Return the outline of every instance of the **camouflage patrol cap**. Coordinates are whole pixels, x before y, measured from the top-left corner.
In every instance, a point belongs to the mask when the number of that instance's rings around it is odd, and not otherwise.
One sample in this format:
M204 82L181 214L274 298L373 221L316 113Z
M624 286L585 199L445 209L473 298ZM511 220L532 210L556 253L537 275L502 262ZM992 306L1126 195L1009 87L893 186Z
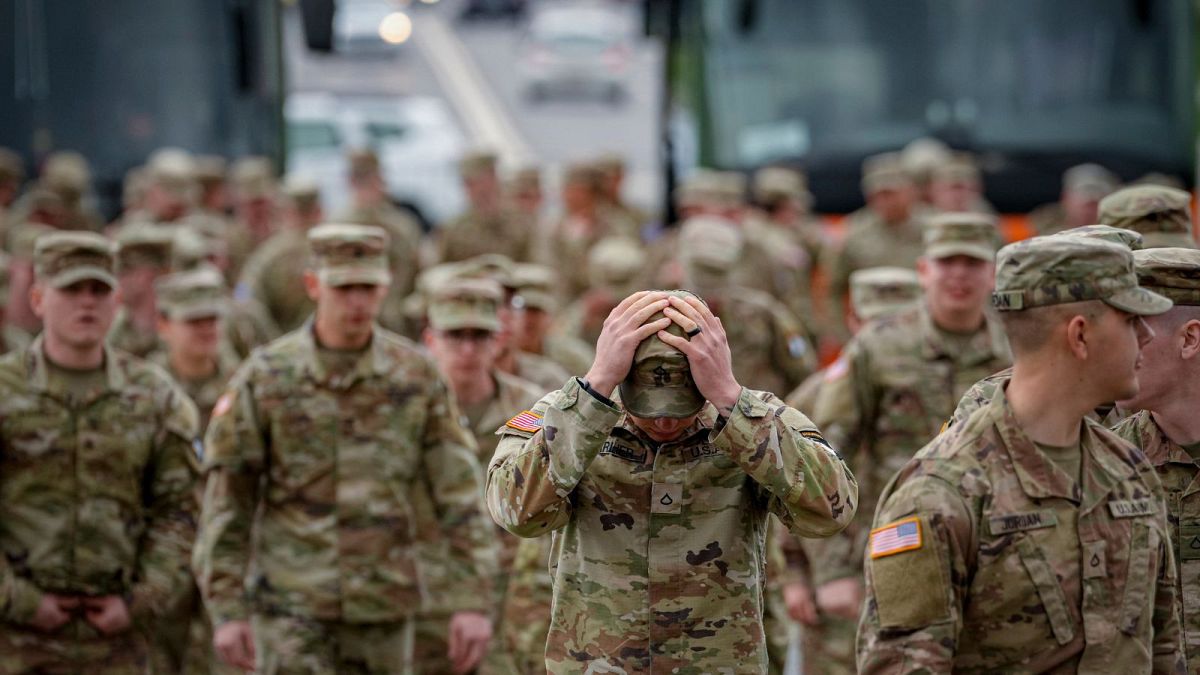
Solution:
M628 237L620 236L610 236L597 242L588 253L588 274L590 285L595 288L604 289L619 297L624 297L633 293L646 264L646 254L639 242Z
M193 177L201 186L208 187L225 182L228 168L228 163L225 158L217 155L203 155L195 157Z
M514 309L535 309L550 312L554 311L558 305L555 293L559 281L554 269L546 265L534 264L516 264L512 272L512 284L516 291L512 301Z
M696 271L712 273L728 273L739 260L743 244L742 233L734 223L720 216L702 215L690 218L681 225L679 237L679 259L690 273Z
M1129 229L1142 233L1146 248L1163 247L1197 248L1192 234L1192 224L1190 212L1190 194L1182 190L1152 185L1142 185L1121 189L1105 197L1099 202L1098 218L1102 224Z
M500 330L499 307L503 299L503 290L495 280L484 278L450 278L432 289L428 307L428 323L433 329L443 331L465 329L480 329L494 332Z
M116 238L117 252L117 270L122 271L139 268L170 268L172 249L177 228L172 226L151 224L137 224L122 227Z
M870 320L889 313L915 306L921 297L921 289L917 273L913 269L897 267L876 267L857 270L851 273L849 281L851 303L855 314L864 321Z
M47 233L37 238L34 249L35 276L38 280L55 288L61 288L86 280L95 280L114 288L118 285L114 272L116 263L115 246L110 240L96 233L77 231L56 231Z
M949 147L939 139L928 137L920 137L910 142L897 154L902 168L912 181L922 185L927 184L936 168L950 160L952 153Z
M365 225L332 223L318 226L309 231L307 236L318 278L322 284L333 287L357 284L390 285L391 279L387 257L388 233L381 227Z
M705 404L705 399L700 393L690 373L690 365L685 354L668 345L655 335L650 335L639 344L633 357L629 373L618 387L622 404L629 413L637 417L648 418L686 418L699 412ZM687 339L682 327L672 321L665 330L669 333ZM699 297L687 291L673 289L669 294L678 297ZM661 312L647 319L648 324L663 318L665 314Z
M239 198L252 199L272 196L275 190L275 176L273 167L269 158L261 156L249 156L238 159L234 164L230 172L232 184Z
M1171 306L1171 300L1140 287L1134 269L1133 252L1126 247L1098 239L1077 237L1047 236L1033 238L1007 245L999 251L997 261L995 290L992 296L993 306L999 311L1017 311L1038 307L1092 300L1100 300L1120 310L1139 315L1154 315L1167 311Z
M812 196L808 189L805 176L800 171L785 167L774 166L762 167L754 173L752 184L752 194L754 201L761 204L782 199L794 199L807 205L812 201Z
M1141 234L1132 230L1106 225L1096 224L1071 228L1045 236L1068 236L1099 239L1122 245L1134 251L1143 248L1143 238Z
M308 176L293 173L284 176L282 192L286 202L299 211L309 211L319 204L320 198L320 189L315 180Z
M195 180L196 164L191 154L181 148L164 148L154 152L148 159L145 166L146 178L150 183L181 196L189 196L196 186Z
M460 262L455 269L458 276L479 278L480 277L493 279L504 289L513 289L513 274L514 264L512 260L503 254L493 253L487 253Z
M995 218L990 215L972 212L959 212L955 213L942 213L932 217L924 227L923 234L925 256L932 259L944 258L956 255L964 255L987 261L994 261L999 235Z
M159 312L171 320L184 321L223 316L228 310L228 294L222 275L213 267L202 267L194 270L174 273L163 277L155 283L156 302Z
M38 239L44 235L58 230L44 223L28 222L12 226L8 232L9 250L13 257L27 260L35 258L35 246Z
M510 175L506 183L508 189L512 192L523 192L537 190L541 189L541 171L539 167L535 165L529 165L518 168Z
M477 150L466 153L462 156L458 163L459 174L464 178L470 178L485 173L495 173L498 161L496 153L486 150Z
M913 182L912 176L906 171L901 157L899 153L889 152L871 156L865 159L862 166L862 180L861 185L863 193L868 195L878 191L911 186Z
M171 268L176 271L192 269L203 263L212 256L220 254L224 246L223 238L204 227L188 225L176 228L175 234L171 249Z
M1091 163L1086 163L1069 168L1063 175L1063 191L1083 193L1097 198L1101 198L1111 193L1117 188L1119 181L1116 176L1100 165Z
M979 183L981 179L981 172L975 157L969 153L959 152L953 154L943 162L936 165L931 169L931 180L935 182L950 183Z
M1169 299L1176 305L1200 306L1200 250L1195 248L1173 247L1159 247L1134 252L1135 269L1140 285Z
M78 152L70 151L58 151L48 156L42 168L41 180L46 187L68 198L73 198L77 197L87 190L91 182L91 171L90 166L85 157Z

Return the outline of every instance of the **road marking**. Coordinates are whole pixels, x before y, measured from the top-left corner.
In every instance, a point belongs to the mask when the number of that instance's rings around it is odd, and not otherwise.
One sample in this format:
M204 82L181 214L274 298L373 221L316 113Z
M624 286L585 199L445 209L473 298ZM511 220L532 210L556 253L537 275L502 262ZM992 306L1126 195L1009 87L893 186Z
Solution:
M533 161L535 156L530 146L509 117L503 103L487 83L465 46L450 28L445 20L435 14L424 14L415 19L414 39L439 82L466 125L477 145L497 152L505 165L520 165Z

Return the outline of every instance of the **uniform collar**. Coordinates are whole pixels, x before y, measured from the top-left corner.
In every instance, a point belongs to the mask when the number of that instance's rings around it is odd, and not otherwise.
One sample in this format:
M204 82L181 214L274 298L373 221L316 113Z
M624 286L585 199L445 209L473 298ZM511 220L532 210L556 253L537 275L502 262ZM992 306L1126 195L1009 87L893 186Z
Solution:
M372 335L368 347L356 363L352 371L345 377L332 376L326 372L318 355L318 349L315 333L314 318L310 317L300 330L299 351L299 359L304 373L314 381L334 389L343 389L348 388L360 380L375 375L385 374L387 370L387 360L383 343L380 334L380 329L376 324L372 329Z
M1059 497L1080 503L1082 510L1087 511L1103 501L1120 484L1134 475L1134 468L1110 447L1108 440L1097 435L1090 422L1081 419L1080 439L1081 457L1081 485L1077 485L1074 479L1068 476L1042 453L1018 425L1007 397L1006 385L996 391L991 405L999 410L995 423L1002 444L1010 456L1019 482L1026 495L1032 498Z
M44 393L49 393L49 364L44 349L44 336L40 333L29 346L25 353L26 378L34 390ZM118 363L118 358L106 342L103 346L103 366L105 370L105 391L117 391L122 389L127 385L128 381L124 371Z
M926 305L922 302L919 307L918 313L923 337L922 346L922 356L926 359L950 358L965 366L973 366L1008 355L1007 342L999 322L995 317L985 311L983 326L972 335L960 353L946 345L942 331L936 326Z

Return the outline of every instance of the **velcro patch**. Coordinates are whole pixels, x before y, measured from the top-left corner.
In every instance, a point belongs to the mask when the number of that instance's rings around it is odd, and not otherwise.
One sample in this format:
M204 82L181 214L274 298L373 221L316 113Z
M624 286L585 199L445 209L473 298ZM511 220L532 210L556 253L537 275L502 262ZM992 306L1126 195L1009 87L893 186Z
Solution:
M1114 518L1120 518L1137 517L1149 515L1153 515L1155 511L1153 501L1149 499L1136 499L1132 500L1111 500L1108 504L1111 513Z
M532 411L526 410L510 419L506 424L507 427L530 433L535 433L543 427L543 417Z
M841 459L840 455L824 437L816 429L805 429L798 432L804 438L820 445L828 452L839 459Z
M1048 511L1041 511L996 515L988 519L990 535L996 536L1028 530L1053 527L1057 525L1057 518L1055 513Z
M613 439L608 439L602 447L600 455L610 455L614 457L639 464L643 463L646 459L647 453L645 449L636 449L631 446L617 441Z
M883 527L871 530L869 548L871 560L921 548L923 542L919 517L913 516L892 523Z

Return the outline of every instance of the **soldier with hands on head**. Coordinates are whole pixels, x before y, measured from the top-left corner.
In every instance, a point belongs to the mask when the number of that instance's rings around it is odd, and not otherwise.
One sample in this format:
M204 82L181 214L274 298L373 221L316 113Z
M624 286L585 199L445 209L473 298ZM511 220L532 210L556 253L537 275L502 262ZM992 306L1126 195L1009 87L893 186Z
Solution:
M903 672L1183 672L1178 614L1175 602L1176 568L1162 487L1146 455L1086 416L1101 402L1131 398L1138 393L1137 360L1151 333L1142 318L1169 310L1171 301L1138 285L1132 252L1125 246L1079 237L1040 237L1008 245L998 253L994 301L1014 354L1013 378L987 404L922 448L883 491L866 552L867 596L858 634L858 667L863 674Z
M471 435L461 426L459 409L434 363L412 343L375 324L390 281L386 232L379 227L330 224L309 231L314 266L305 276L305 286L316 305L314 317L299 329L258 350L244 363L215 407L207 434L206 487L194 563L201 591L215 627L214 646L225 662L261 673L342 672L398 673L412 667L413 615L422 607L435 605L451 612L448 657L456 672L468 672L483 657L490 634L491 588L495 557L491 530L483 514L481 475Z
M104 338L119 306L113 244L96 233L68 232L42 235L35 246L36 282L31 292L32 305L45 328L30 346L0 358L0 590L0 673L144 673L148 664L147 638L165 610L191 589L187 558L195 532L194 472L189 459L199 446L197 412L191 402L161 370L105 345Z
M488 474L487 502L495 520L517 536L536 537L554 533L556 553L552 560L554 603L546 651L546 670L552 673L643 671L675 668L705 672L739 669L767 670L762 621L763 553L768 514L775 513L796 535L829 536L847 525L857 505L857 487L847 468L805 415L784 405L774 394L743 388L735 378L723 323L695 296L686 292L643 291L628 297L612 312L598 341L596 358L585 378L575 378L508 422Z

